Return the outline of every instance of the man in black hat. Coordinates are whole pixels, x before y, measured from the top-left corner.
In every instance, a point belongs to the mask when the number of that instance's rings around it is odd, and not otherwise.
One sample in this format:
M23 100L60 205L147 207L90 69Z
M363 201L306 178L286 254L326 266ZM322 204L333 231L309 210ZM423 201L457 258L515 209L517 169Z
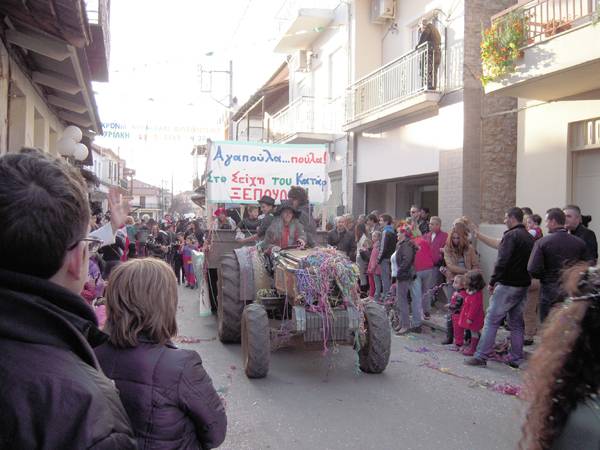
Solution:
M276 216L269 227L263 240L258 245L263 251L270 251L273 247L286 248L296 246L301 249L306 246L306 235L302 223L298 220L300 213L293 205L291 201L287 200L282 202L277 211Z
M275 207L275 200L269 196L265 195L261 197L258 203L262 214L258 217L259 223L255 234L243 239L238 240L238 242L243 243L253 242L262 240L265 236L266 232L271 224L274 218L273 211Z

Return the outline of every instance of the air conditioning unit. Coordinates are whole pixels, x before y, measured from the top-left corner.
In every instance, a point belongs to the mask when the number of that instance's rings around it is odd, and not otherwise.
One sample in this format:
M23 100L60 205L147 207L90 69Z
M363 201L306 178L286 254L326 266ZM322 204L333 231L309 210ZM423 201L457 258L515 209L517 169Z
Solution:
M310 57L310 52L306 50L297 50L291 57L289 61L289 68L290 72L309 72L311 64Z
M395 15L395 0L371 0L371 23L382 24L386 22L386 21L394 19Z

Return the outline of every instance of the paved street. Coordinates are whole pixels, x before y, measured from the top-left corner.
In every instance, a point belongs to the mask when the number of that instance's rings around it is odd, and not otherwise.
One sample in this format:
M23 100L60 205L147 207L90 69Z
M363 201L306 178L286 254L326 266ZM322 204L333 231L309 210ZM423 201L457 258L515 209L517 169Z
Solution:
M451 450L486 449L515 449L519 436L521 403L517 398L494 390L493 383L498 387L520 384L520 371L492 362L485 369L462 366L463 357L438 344L443 338L440 333L403 337L392 336L392 352L390 364L382 375L367 375L358 371L356 354L348 347L340 348L337 354L323 357L321 353L284 349L272 354L270 372L265 380L247 380L241 365L241 349L239 345L224 345L218 342L215 318L198 318L198 292L179 287L179 346L199 351L216 387L226 400L229 426L227 439L221 448L234 450L289 449L437 449Z

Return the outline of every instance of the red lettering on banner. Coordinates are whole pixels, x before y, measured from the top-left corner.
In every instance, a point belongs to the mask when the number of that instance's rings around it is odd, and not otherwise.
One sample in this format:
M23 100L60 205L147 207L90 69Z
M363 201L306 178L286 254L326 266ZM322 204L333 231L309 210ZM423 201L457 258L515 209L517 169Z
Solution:
M244 202L250 202L257 201L264 195L270 196L276 200L285 200L288 198L287 194L287 190L283 189L271 189L249 188L244 188L234 186L230 188L230 198L232 201L236 200Z
M325 151L322 156L318 156L311 152L304 156L292 156L290 161L294 164L327 164L327 151Z

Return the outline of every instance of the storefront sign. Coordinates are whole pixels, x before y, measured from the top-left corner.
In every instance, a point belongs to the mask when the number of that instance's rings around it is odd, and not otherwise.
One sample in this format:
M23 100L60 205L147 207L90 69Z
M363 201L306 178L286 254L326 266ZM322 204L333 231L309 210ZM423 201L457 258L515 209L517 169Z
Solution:
M278 202L287 199L287 193L291 186L300 186L308 190L310 204L321 204L327 201L330 194L330 184L326 168L328 157L327 145L301 144L270 144L228 141L220 141L211 143L207 164L206 180L207 184L207 197L209 203L231 203L254 204L265 194L273 198Z

